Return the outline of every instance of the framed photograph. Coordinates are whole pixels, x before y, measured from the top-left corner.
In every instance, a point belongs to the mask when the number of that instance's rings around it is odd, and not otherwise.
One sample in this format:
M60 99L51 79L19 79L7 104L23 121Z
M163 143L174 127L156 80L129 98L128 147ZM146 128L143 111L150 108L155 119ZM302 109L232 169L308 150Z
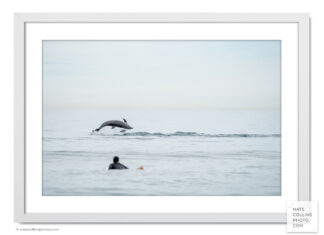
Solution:
M22 223L286 223L286 201L310 201L310 171L309 16L305 14L230 14L160 13L156 14L116 13L89 14L85 13L17 13L15 17L15 221Z

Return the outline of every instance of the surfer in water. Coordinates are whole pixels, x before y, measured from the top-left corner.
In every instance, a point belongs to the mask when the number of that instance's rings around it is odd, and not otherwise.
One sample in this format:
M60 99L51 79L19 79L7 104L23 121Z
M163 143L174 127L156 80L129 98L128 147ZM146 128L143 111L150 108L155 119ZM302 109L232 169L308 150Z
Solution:
M117 169L128 169L126 166L120 163L119 162L119 158L118 156L114 156L113 161L114 162L110 164L108 170Z

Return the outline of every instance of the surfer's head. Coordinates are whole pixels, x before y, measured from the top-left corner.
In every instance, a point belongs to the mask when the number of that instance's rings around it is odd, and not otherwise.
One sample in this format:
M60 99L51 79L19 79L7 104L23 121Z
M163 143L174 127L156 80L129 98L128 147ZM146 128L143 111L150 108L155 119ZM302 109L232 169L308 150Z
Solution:
M119 161L119 157L118 156L114 156L113 161L114 163L118 163Z

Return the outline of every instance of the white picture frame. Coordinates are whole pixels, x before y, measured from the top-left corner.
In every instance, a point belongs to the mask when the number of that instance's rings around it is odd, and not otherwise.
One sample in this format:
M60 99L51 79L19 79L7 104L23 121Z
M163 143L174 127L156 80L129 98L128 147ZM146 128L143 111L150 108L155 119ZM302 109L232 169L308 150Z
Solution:
M26 211L26 147L26 99L26 25L34 23L147 23L229 23L288 23L297 24L298 30L298 143L298 187L297 198L301 201L307 201L311 200L310 189L310 61L309 57L310 51L309 14L225 14L203 13L81 13L16 13L15 18L15 154L14 159L15 181L15 222L24 223L286 223L286 214L269 212L255 213L246 212L234 213L224 213L220 212L210 213L127 213L56 213L30 213Z

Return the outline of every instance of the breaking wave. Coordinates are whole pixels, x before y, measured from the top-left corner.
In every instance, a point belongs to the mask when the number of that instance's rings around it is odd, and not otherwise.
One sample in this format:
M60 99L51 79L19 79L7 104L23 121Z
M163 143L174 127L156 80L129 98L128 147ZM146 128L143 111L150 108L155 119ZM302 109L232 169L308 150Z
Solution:
M188 132L176 131L178 132L170 133L163 133L157 132L153 133L147 132L133 132L117 134L113 134L113 136L142 136L165 137L169 137L176 136L174 137L180 136L201 137L205 137L226 138L255 138L276 137L281 137L281 135L279 134L209 134L193 132Z

